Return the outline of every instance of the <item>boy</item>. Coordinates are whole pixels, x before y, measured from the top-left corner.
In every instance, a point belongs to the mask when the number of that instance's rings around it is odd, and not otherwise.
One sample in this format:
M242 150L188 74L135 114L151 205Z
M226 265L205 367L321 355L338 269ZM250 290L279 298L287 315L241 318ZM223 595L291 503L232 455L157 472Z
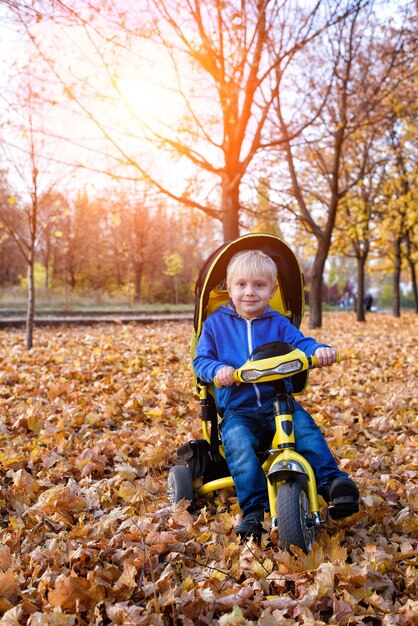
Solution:
M235 384L232 377L233 372L247 360L253 349L265 343L277 340L286 342L310 355L315 354L321 367L336 362L337 353L335 349L305 336L283 316L267 305L277 288L277 268L272 259L258 249L237 253L231 260L227 269L227 289L231 300L224 306L220 306L205 322L193 362L196 374L202 381L213 382L215 378L221 387L215 390L217 406L223 413L221 432L227 463L233 479L243 519L236 527L236 533L241 537L252 535L257 539L261 537L264 512L269 509L266 478L256 453L269 448L275 431L273 409L274 389L272 383L246 384ZM340 470L321 432L310 415L294 400L294 424L297 449L312 465L317 481L318 491L328 503L337 498L330 513L334 519L341 519L358 511L358 489L346 473Z

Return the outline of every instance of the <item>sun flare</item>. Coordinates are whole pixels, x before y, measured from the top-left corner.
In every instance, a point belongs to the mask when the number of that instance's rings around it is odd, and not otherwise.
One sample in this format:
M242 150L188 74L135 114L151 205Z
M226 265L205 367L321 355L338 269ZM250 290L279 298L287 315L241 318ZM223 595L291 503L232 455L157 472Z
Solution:
M121 101L132 116L142 123L156 130L156 126L165 126L172 123L181 116L184 108L180 95L169 86L169 82L163 72L159 73L153 80L146 77L139 76L134 72L126 77L119 81L118 89Z

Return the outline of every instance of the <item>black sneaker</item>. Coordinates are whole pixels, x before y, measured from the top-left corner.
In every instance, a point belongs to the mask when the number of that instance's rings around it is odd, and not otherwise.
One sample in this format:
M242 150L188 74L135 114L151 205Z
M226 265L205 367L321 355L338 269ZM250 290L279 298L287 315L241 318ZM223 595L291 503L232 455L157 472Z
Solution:
M354 481L347 477L339 477L321 487L319 493L329 505L328 509L331 518L338 520L353 515L359 511L359 491Z
M264 510L254 510L244 516L243 521L238 524L235 529L236 533L241 539L245 539L251 537L252 535L255 540L259 541L263 532L263 528L261 523L264 518Z

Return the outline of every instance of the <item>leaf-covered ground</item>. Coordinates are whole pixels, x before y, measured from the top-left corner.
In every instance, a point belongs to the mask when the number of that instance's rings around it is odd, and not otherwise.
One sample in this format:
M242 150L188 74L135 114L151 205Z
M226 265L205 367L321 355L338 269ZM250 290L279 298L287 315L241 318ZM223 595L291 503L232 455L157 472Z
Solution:
M189 366L190 324L184 323L47 328L37 330L33 352L25 352L21 330L3 330L0 334L0 463L1 478L0 581L0 625L173 624L310 625L333 624L379 626L408 626L418 619L417 586L417 419L418 414L416 316L405 314L399 320L384 314L369 315L367 324L356 323L351 313L325 314L323 329L314 335L339 347L346 357L342 365L313 372L303 401L321 426L340 463L358 482L361 492L361 510L356 516L338 523L330 521L321 531L310 555L283 553L274 534L265 534L261 545L238 543L233 529L240 513L232 489L202 501L198 512L190 516L185 505L169 506L165 495L167 471L176 462L175 449L192 437L201 438L199 411Z

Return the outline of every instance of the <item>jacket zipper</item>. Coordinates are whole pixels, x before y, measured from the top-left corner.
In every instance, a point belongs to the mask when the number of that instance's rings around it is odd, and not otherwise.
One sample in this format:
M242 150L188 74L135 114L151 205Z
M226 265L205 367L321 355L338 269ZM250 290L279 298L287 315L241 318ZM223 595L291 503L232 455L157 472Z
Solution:
M251 327L252 329L251 324L252 320L247 320L246 318L247 330L247 338L249 350L249 354L251 354L253 350L252 336ZM255 391L257 404L260 408L262 406L260 394L260 392L256 384L252 383L253 387Z

